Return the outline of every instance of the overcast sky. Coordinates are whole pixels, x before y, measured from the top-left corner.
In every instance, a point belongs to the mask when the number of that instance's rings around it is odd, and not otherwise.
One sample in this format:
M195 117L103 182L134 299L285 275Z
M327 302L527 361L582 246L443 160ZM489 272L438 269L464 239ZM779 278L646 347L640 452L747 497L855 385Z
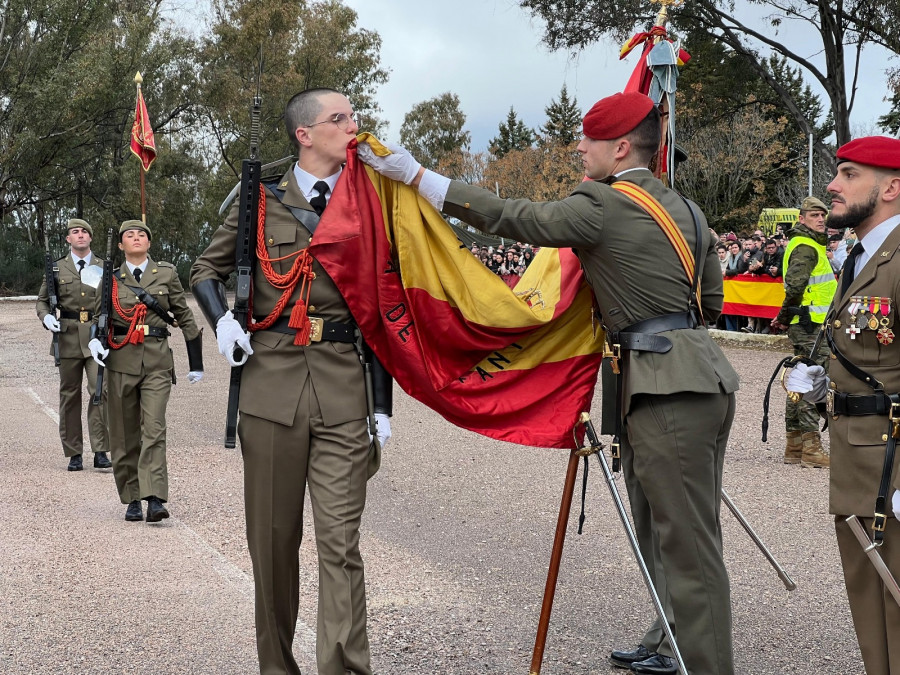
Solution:
M550 52L540 43L543 26L512 0L457 0L439 3L425 0L343 0L358 13L358 26L377 31L382 39L382 66L391 70L388 82L377 90L383 118L390 124L385 140L397 142L403 118L413 105L448 91L458 94L471 136L473 151L486 150L489 139L495 136L511 105L526 124L534 129L545 122L544 109L566 83L570 96L575 96L583 112L598 99L622 90L638 57L635 51L623 61L618 60L619 45L605 40L571 59L564 53ZM884 102L886 55L872 51L866 58L852 121L854 133L874 133L878 116L885 114L890 107ZM815 59L815 41L803 55ZM801 33L791 34L791 45L797 48Z

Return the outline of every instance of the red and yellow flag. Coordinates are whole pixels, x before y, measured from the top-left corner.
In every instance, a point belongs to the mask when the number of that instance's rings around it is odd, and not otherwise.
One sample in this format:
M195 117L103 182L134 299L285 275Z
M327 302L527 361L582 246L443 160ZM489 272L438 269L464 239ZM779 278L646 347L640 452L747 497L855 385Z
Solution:
M140 159L144 171L148 171L156 156L154 136L145 102L140 88L138 87L135 115L131 133L130 149Z
M603 331L592 323L592 295L583 278L577 257L568 249L542 249L513 290L470 253L439 214L411 187L383 178L357 160L355 141L347 151L347 163L309 249L339 287L369 346L405 391L455 424L493 438L530 446L574 448L572 431L579 414L590 409L603 347ZM381 145L371 139L376 152Z
M757 275L743 274L725 278L723 282L724 297L723 314L737 315L773 319L777 316L783 304L785 296L782 277L774 278L767 275Z

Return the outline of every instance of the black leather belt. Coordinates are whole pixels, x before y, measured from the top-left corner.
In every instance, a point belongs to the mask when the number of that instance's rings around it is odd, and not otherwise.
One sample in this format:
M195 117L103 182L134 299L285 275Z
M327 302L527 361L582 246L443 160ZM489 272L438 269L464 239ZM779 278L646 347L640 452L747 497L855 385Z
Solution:
M356 324L348 324L326 321L319 317L309 316L312 326L311 342L328 341L347 343L356 343ZM266 330L292 335L296 333L296 329L289 326L289 317L282 317Z
M169 331L165 328L142 324L135 327L135 330L144 333L145 337L166 338L170 336ZM127 335L129 328L117 325L113 325L113 334L117 337L123 337Z
M835 415L857 416L874 415L886 415L890 413L892 404L900 403L900 394L889 395L885 394L861 395L856 395L839 392L829 393L827 403L830 414Z
M657 353L665 353L671 350L672 344L668 338L656 334L672 330L692 329L696 328L698 324L692 312L687 312L663 315L644 320L631 325L621 331L610 333L610 343L618 346L620 350L645 351Z
M74 320L85 323L93 319L93 312L85 310L79 311L60 310L60 318Z

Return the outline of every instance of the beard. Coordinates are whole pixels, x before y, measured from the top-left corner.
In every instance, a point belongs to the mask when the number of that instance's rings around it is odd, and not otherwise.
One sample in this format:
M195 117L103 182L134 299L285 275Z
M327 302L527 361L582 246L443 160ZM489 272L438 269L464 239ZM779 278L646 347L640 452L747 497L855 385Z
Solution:
M866 201L850 205L846 203L846 212L840 216L833 213L827 219L827 227L835 229L850 228L854 228L873 215L878 203L879 188L875 187Z

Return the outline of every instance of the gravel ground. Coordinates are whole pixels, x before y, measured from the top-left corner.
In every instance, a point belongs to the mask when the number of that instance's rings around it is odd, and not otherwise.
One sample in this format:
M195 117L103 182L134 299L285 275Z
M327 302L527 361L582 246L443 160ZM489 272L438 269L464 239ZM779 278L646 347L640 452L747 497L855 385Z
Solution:
M88 454L83 473L67 473L57 434L58 377L47 351L49 336L34 316L33 301L0 303L0 426L0 672L10 675L31 673L231 674L256 672L251 568L244 535L240 456L221 447L228 372L210 331L204 335L207 373L201 384L189 385L183 340L172 339L180 379L168 407L171 519L159 525L125 523L110 471L93 470ZM380 471L370 484L361 545L367 566L370 638L374 668L381 674L507 674L528 672L566 465L566 452L512 446L457 429L397 389L391 439ZM768 376L786 350L784 342L745 340L725 347L743 382L725 468L724 486L799 587L789 593L730 513L723 515L726 561L731 576L737 673L862 674L863 670L848 610L827 502L828 471L783 465L783 395L773 396L769 444L760 442L761 403ZM588 489L585 533L577 536L577 515L571 517L542 671L546 675L587 675L621 673L605 664L609 649L634 645L652 616L652 607L596 462ZM317 585L314 541L311 535L301 545L301 605L295 652L306 673L314 673L314 633Z

